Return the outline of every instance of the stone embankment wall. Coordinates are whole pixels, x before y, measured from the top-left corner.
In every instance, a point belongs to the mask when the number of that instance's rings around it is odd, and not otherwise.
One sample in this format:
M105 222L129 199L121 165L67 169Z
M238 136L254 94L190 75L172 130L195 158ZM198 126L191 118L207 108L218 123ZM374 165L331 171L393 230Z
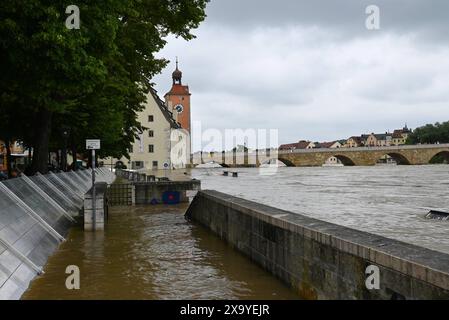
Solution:
M368 233L363 232L252 202L215 191L199 191L187 212L186 217L206 227L298 292L303 298L310 299L449 299L449 255ZM367 289L366 280L371 274L366 274L367 268L373 265L379 272L379 289ZM376 284L375 279L369 283Z

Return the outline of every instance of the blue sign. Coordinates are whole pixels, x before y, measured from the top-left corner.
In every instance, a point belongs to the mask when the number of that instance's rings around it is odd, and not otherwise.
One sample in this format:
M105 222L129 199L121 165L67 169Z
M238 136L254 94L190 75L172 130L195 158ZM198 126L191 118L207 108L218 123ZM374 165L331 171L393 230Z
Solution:
M180 202L180 192L176 191L167 191L163 193L162 198L164 204L174 205L175 204L179 204Z

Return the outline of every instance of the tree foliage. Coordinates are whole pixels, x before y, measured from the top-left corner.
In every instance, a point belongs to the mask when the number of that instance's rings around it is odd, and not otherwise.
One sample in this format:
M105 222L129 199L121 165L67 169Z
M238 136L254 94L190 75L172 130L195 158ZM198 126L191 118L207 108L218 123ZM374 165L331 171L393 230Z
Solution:
M59 149L64 142L60 133L67 128L70 132L68 141L70 150L83 151L85 138L98 138L102 140L101 156L128 156L127 152L142 126L137 121L137 114L143 107L145 96L152 84L150 80L166 66L168 60L155 58L155 54L166 45L166 35L173 34L190 41L194 36L190 30L197 28L204 19L207 0L104 0L100 1L80 0L75 4L80 8L81 29L66 29L65 22L67 15L64 10L72 3L61 0L10 0L0 2L0 122L0 140L20 139L25 145L33 148L33 171L47 171L48 151Z
M409 144L426 144L445 143L449 143L449 121L441 123L429 124L415 129L412 134L409 135L407 142Z

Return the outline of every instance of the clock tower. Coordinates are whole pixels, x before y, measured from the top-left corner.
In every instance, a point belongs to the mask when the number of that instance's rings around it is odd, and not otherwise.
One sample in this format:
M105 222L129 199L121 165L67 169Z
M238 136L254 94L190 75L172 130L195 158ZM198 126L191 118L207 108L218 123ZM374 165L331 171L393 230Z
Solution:
M188 85L182 85L182 73L178 67L178 60L176 57L176 70L172 74L173 84L171 90L165 94L165 100L169 109L169 110L173 112L173 116L176 121L180 123L181 127L189 132L190 135L191 131L191 123L190 100L190 94Z

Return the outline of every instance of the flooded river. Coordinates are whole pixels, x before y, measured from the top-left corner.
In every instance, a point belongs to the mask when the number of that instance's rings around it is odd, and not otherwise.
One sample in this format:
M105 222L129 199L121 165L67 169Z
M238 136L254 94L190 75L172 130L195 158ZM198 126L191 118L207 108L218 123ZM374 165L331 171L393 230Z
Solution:
M221 241L203 228L185 221L183 215L186 205L170 207L114 207L110 214L110 220L104 233L84 233L81 227L73 227L66 241L49 261L44 275L36 279L22 298L29 299L299 299L296 295L273 277ZM279 168L274 175L261 175L259 169L226 169L239 172L239 178L226 177L222 175L224 169L197 169L190 172L192 177L202 180L202 189L213 189L338 224L449 253L449 221L428 220L424 218L430 208L449 208L449 166L445 165L425 166L328 167L324 168ZM81 272L81 290L70 291L65 288L65 270L68 265L77 265ZM176 171L184 180L190 177L182 171Z
M266 172L255 169L194 169L191 175L201 180L203 189L213 189L319 219L418 245L444 252L449 253L449 221L428 220L424 218L430 207L449 210L449 165L407 166L386 165L369 167L325 167L307 168L281 167L272 175L260 175ZM236 178L222 176L223 170L238 171L240 176Z
M24 294L23 299L299 299L296 295L275 278L232 249L221 240L202 228L186 221L183 215L187 205L166 207L113 207L110 213L110 219L104 233L84 233L81 226L72 229L67 239L50 259L45 269L45 274L33 281L29 290ZM75 265L79 267L81 276L80 290L68 290L65 286L66 277L65 270L68 265Z

